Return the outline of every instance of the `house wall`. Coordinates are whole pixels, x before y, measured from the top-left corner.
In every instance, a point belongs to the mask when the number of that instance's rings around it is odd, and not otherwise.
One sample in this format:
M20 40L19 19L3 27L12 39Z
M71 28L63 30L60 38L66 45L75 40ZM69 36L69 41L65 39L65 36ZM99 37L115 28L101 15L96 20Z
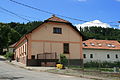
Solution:
M83 54L86 54L86 58L84 58L84 63L92 61L102 61L100 62L105 61L112 62L116 61L120 61L120 50L102 50L88 49L83 49ZM93 54L93 58L90 58L90 54ZM110 58L107 58L108 53L110 56ZM116 58L116 55L118 55L118 58Z
M13 47L9 47L9 52L13 53L14 48Z
M69 43L70 53L68 54L64 54L66 55L68 59L79 59L77 60L83 59L82 56L82 36L78 35L80 34L78 33L72 28L68 25L67 24L59 23L47 22L49 23L46 23L42 24L42 25L32 32L31 37L31 56L34 55L35 55L35 58L37 58L37 54L46 53L54 53L56 52L59 58L59 56L62 52L63 54L63 43ZM62 34L54 34L53 31L53 27L63 28L62 29Z
M25 40L17 46L15 50L15 54L14 52L15 56L14 54L16 60L24 64L26 64L26 60L27 50L27 40Z

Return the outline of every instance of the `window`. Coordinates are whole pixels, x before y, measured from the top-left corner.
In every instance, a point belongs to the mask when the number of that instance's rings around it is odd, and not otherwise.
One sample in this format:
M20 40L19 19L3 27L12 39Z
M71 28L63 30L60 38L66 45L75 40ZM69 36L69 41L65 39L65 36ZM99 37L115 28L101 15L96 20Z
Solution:
M93 43L89 43L92 45L90 46L95 46L95 44Z
M111 55L107 54L107 58L110 58L110 56Z
M69 43L64 43L63 46L64 50L63 48L64 51L62 52L67 53L69 53Z
M24 44L23 46L23 54L24 52Z
M87 46L87 44L85 43L83 43L83 46Z
M98 44L99 47L103 46L101 45L103 44Z
M20 53L20 47L19 49L19 55Z
M115 45L111 45L112 48L115 48Z
M86 58L86 54L83 54L83 57Z
M118 55L116 53L116 58L118 58Z
M27 44L25 44L25 52L27 52Z
M21 48L21 52L19 53L22 53L22 46Z
M93 58L93 54L90 54L90 58Z
M35 59L35 55L33 55L32 54L31 59Z
M53 29L53 33L60 34L62 34L62 28L60 28L54 27Z
M111 47L111 44L107 44L108 47Z
M26 51L25 54L26 56Z

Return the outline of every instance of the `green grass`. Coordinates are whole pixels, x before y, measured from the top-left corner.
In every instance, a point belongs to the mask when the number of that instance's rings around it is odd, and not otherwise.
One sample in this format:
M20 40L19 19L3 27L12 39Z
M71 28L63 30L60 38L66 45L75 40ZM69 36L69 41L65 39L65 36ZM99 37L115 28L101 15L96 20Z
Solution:
M113 72L113 68L100 68L100 71L104 71L107 72L105 71L109 72Z
M66 66L69 68L74 69L72 68L81 69L80 66Z

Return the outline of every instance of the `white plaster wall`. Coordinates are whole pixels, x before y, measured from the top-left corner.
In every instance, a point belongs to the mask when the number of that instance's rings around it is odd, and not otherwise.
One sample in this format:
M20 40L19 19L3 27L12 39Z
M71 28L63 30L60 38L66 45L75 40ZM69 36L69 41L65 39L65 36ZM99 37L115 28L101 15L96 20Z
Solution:
M15 48L9 48L9 52L13 53L13 49Z
M120 61L120 50L102 50L88 49L83 49L83 54L86 54L86 58L84 58L84 63L91 61L102 61L100 62L105 61L112 62L116 61ZM93 58L90 58L90 54L93 54ZM110 58L107 58L107 54L111 55L110 56ZM116 58L116 53L118 56L118 58Z

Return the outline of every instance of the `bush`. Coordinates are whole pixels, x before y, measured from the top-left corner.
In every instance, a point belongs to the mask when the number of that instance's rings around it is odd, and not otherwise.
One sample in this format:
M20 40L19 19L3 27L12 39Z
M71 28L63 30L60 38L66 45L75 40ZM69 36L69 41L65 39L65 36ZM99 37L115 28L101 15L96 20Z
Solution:
M68 64L68 60L64 54L60 54L60 58L59 63L63 64L63 66L66 66Z
M95 61L92 61L84 63L84 67L89 68L99 67L102 68L107 68L120 67L120 61L112 62L106 62L108 61L101 62Z
M95 67L99 67L99 63L96 61L89 61L91 62L84 63L84 67L89 67L87 68Z
M14 54L10 52L6 52L6 54L4 55L6 58L7 59L12 59Z

